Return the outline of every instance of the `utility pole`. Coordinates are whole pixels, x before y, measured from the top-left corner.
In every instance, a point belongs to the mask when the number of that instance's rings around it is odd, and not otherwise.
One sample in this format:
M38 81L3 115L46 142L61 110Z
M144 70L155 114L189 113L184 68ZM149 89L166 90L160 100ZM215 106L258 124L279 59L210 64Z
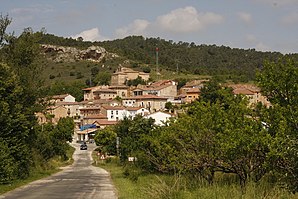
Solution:
M157 56L159 56L158 52L159 54L159 49L160 48L156 47L156 73L159 80L159 74L160 76L159 72L158 61L159 57Z

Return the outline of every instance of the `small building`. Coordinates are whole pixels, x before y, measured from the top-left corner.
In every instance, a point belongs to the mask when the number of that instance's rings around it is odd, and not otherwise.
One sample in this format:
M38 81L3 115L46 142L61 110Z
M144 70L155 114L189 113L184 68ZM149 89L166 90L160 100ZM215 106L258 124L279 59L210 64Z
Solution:
M102 108L102 113L107 116L108 121L115 121L122 120L125 118L123 117L128 117L127 112L125 108L126 107L120 106L113 106L103 105Z
M259 88L253 85L247 84L234 84L230 85L227 85L232 88L235 95L239 95L240 94L245 96L248 98L250 107L251 106L254 105L258 103L262 103L263 105L267 107L271 106L271 104L266 97L262 95Z
M107 118L107 116L103 114L94 114L96 115L92 115L84 116L82 121L82 125L92 124L96 121L106 120Z
M127 97L129 94L128 89L129 91L129 87L122 85L118 85L110 86L107 85L103 86L98 86L86 88L82 89L84 93L84 101L89 101L103 99L113 99L118 96L122 98L125 97Z
M64 107L60 105L58 106L53 106L49 107L47 112L51 117L51 119L50 119L52 123L57 124L60 118L63 118L68 117L68 113L67 108Z
M124 97L128 97L129 95L129 91L128 93L129 88L128 86L122 85L115 85L113 86L109 86L109 90L110 88L111 90L116 91L117 94L116 95L122 98Z
M162 97L154 95L140 95L142 96L138 96L123 98L122 103L123 106L128 107L142 107L147 109L151 112L154 112L159 110L163 110L165 109L165 105L168 99L167 97Z
M117 92L113 90L109 89L99 89L101 90L96 90L93 92L94 100L101 99L113 99L117 96Z
M185 102L186 103L190 103L196 100L200 97L200 89L198 88L191 88L187 90L186 89Z
M92 124L95 124L97 127L97 129L103 129L109 126L112 126L118 123L120 121L109 121L108 119L104 119L102 120L97 120Z
M78 109L80 110L80 115L81 117L85 117L91 115L96 115L101 113L101 108L98 106L93 106L95 107L91 106L93 107L86 107Z
M51 97L50 101L51 103L66 102L75 102L75 99L72 95L68 94L64 94L60 95L55 95Z
M80 109L80 103L78 102L57 102L56 105L58 106L62 106L66 108L67 110L67 115L70 117L76 118L80 116L80 112L79 107Z
M148 73L141 72L133 70L132 69L120 66L114 74L112 74L111 80L111 84L112 86L119 85L125 85L125 84L128 80L132 80L137 78L140 77L144 80L147 81L149 80L150 74Z
M175 81L169 80L162 80L157 82L150 84L152 85L140 85L136 88L132 90L132 96L147 95L153 95L165 97L173 99L177 96L177 84Z
M133 118L137 115L145 116L146 115L150 114L149 110L145 108L141 107L126 107L126 111L128 112L128 116L132 118Z

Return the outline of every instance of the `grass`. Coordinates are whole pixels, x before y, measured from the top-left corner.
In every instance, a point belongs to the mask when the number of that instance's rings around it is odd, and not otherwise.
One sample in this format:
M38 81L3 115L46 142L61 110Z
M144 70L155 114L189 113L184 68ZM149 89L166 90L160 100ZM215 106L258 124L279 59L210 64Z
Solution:
M118 164L116 160L114 160L109 163L99 161L97 165L98 166L110 172L113 182L117 190L119 199L298 199L298 194L294 195L287 192L286 190L274 187L265 182L261 182L257 183L249 182L244 193L243 192L238 184L234 180L228 181L221 176L213 185L210 185L201 179L195 179L187 178L184 176L171 176L156 174L158 175L150 174L140 174L136 180L132 180L129 176L125 175L126 169Z
M38 167L32 170L28 178L24 179L20 179L16 180L9 184L1 185L0 186L0 195L4 193L12 190L30 183L31 182L47 177L51 175L60 171L61 171L60 167L63 167L72 164L74 160L71 158L69 160L65 161L61 160L61 158L57 157L50 160L48 165L46 169ZM73 154L75 150L73 147L69 147L69 149L67 152L67 157L72 157L72 153Z

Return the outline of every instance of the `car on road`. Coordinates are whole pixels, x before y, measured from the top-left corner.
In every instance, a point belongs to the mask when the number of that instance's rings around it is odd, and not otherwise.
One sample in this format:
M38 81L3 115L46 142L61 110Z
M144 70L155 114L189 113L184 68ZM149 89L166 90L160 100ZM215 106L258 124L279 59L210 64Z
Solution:
M85 144L81 144L80 146L80 150L87 150L88 146L87 148L87 144L83 143Z

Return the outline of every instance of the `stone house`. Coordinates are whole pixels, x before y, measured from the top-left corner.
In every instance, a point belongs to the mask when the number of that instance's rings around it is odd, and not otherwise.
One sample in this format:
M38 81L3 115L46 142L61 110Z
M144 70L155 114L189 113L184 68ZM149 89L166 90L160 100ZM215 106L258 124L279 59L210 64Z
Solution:
M100 113L100 114L91 115L85 116L84 117L81 124L83 125L92 124L96 121L100 121L108 119L107 118L107 116L103 114Z
M68 116L68 112L67 108L64 107L64 106L58 105L60 106L53 106L49 107L48 111L46 112L52 116L51 118L51 122L55 124L57 124L60 118L64 118Z
M117 96L117 92L113 90L109 89L99 89L101 90L96 90L93 92L94 98L95 100L100 99L113 99Z
M112 75L111 80L111 84L112 86L119 85L125 85L126 81L135 79L139 77L141 77L143 80L148 81L151 74L137 71L135 71L129 68L123 67L120 66L117 71L113 74Z
M174 99L177 95L177 84L175 81L167 80L163 80L151 84L149 85L140 85L136 88L132 90L132 96L147 95L153 95L165 97L172 99Z
M82 89L84 93L84 101L88 101L102 99L113 99L117 96L121 97L127 97L129 88L127 86L123 86L119 85L121 86L98 86Z
M67 110L67 114L69 117L78 118L80 115L80 103L78 102L57 102L56 105L58 106L62 106L66 108Z
M267 107L270 107L271 105L271 104L266 97L262 95L259 88L253 85L249 84L234 84L230 85L227 85L233 89L233 93L236 95L242 94L243 95L247 97L249 101L249 105L251 106L256 104L260 102L261 103Z
M142 95L138 96L123 98L122 101L122 105L126 107L142 107L147 109L151 112L154 112L159 110L163 110L165 109L165 105L168 99L167 97L162 97L154 95Z
M196 100L200 97L200 88L191 88L187 90L186 91L184 102L186 103L190 103Z
M109 126L112 126L118 123L118 121L109 121L108 119L105 119L101 120L97 120L92 124L95 124L98 129L103 129Z

